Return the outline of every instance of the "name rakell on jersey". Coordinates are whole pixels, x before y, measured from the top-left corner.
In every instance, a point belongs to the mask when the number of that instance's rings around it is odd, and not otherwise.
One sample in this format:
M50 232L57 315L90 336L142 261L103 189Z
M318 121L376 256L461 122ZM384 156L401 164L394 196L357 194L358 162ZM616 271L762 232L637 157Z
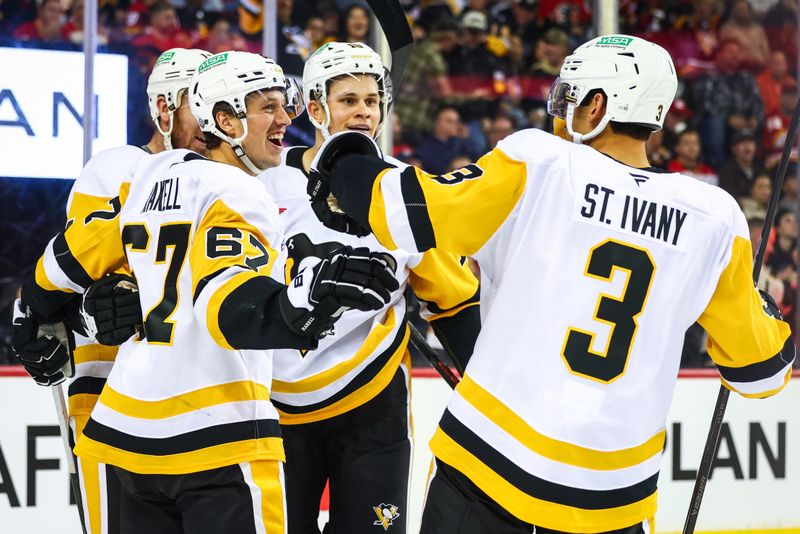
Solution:
M680 238L685 234L684 229L687 225L688 211L625 191L617 191L604 185L588 182L579 190L580 194L576 200L573 219L643 237L651 241L662 243L683 251L685 247Z
M159 211L176 210L181 208L178 197L179 189L179 178L175 177L156 182L153 187L141 211L143 213L150 211Z

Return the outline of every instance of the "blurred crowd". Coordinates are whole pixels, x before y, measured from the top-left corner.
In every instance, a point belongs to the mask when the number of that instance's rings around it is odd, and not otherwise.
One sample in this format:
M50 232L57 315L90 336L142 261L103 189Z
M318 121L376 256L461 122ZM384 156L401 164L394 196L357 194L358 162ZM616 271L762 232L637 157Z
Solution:
M620 0L620 33L644 36L670 50L680 79L679 93L667 116L664 129L651 137L647 147L652 165L671 171L678 171L725 189L739 201L757 244L789 122L798 94L798 0ZM592 35L592 0L402 0L415 35L415 50L395 100L392 123L395 156L434 173L445 173L476 159L510 133L528 127L547 129L551 127L544 100L567 54ZM99 42L108 49L128 54L143 81L160 52L171 47L198 47L214 52L232 49L262 51L262 0L99 0ZM374 43L371 13L360 0L275 0L277 9L278 61L287 73L300 77L305 59L327 40ZM0 34L21 42L80 46L83 36L83 0L1 0L0 5ZM796 170L797 153L793 151L760 285L774 295L789 323L794 324L797 277ZM289 139L297 144L313 142L312 129L300 119ZM690 341L686 364L700 364L704 343L699 332L694 346ZM128 108L145 116L145 106Z

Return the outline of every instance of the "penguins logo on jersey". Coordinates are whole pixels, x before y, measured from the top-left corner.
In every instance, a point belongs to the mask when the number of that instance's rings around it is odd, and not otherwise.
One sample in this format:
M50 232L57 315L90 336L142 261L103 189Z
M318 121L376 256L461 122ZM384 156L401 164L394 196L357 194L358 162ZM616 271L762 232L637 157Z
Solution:
M389 527L393 525L393 522L399 518L399 507L394 505L381 503L378 506L374 506L373 509L379 520L374 521L373 525L383 527L384 531L388 531Z

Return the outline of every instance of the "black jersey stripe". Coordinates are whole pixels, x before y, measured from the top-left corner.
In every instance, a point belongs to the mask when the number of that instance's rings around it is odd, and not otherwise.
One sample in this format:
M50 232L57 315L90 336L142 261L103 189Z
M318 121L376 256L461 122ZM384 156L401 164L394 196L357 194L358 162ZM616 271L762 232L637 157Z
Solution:
M769 359L742 367L735 368L718 365L719 372L726 381L730 383L748 383L770 378L778 374L790 364L793 353L793 348L791 338L787 342L783 350ZM789 361L786 361L787 356L783 353L787 353Z
M450 410L445 410L439 425L440 429L484 464L519 490L537 499L572 507L590 510L600 510L619 507L639 502L656 492L658 472L639 483L627 487L610 490L590 490L567 486L542 479L522 469L484 441L451 414Z
M94 394L99 395L101 392L106 382L106 378L87 376L81 376L72 381L68 388L68 396L79 394Z
M409 167L402 171L400 179L401 191L411 229L416 245L417 250L424 251L435 247L436 243L432 224L429 215L425 198L414 167Z
M59 233L53 241L53 253L59 267L67 276L72 282L83 288L88 288L94 281L74 256L70 250L66 241L64 233Z
M299 406L291 405L277 401L273 396L270 400L274 406L281 411L288 414L303 414L317 411L333 404L345 398L371 381L381 372L400 347L405 336L407 326L405 316L396 333L395 338L390 346L370 363L342 389L327 399L313 404Z
M104 425L90 417L84 430L84 434L91 439L100 443L119 449L138 454L158 456L186 453L214 446L233 442L281 436L278 421L274 419L265 419L244 421L217 425L163 438L148 438L129 434Z

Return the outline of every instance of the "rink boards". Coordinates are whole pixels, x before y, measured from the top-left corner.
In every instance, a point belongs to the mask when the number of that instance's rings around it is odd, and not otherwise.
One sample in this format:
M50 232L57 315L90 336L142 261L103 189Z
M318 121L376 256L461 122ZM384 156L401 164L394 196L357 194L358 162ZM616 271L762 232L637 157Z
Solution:
M697 531L754 532L800 532L800 509L797 505L797 496L800 492L800 377L796 376L779 396L759 401L731 396L717 456L718 464L707 487ZM48 532L80 532L75 505L69 505L69 488L62 444L57 432L56 417L50 392L37 386L18 368L0 368L0 529L2 533L21 534ZM659 490L658 532L679 532L683 524L719 384L715 371L686 371L679 380L667 425L668 443L663 458ZM427 444L449 395L449 388L429 370L415 371L412 388L416 445L412 477L412 506L408 512L412 525L418 524L430 456Z

